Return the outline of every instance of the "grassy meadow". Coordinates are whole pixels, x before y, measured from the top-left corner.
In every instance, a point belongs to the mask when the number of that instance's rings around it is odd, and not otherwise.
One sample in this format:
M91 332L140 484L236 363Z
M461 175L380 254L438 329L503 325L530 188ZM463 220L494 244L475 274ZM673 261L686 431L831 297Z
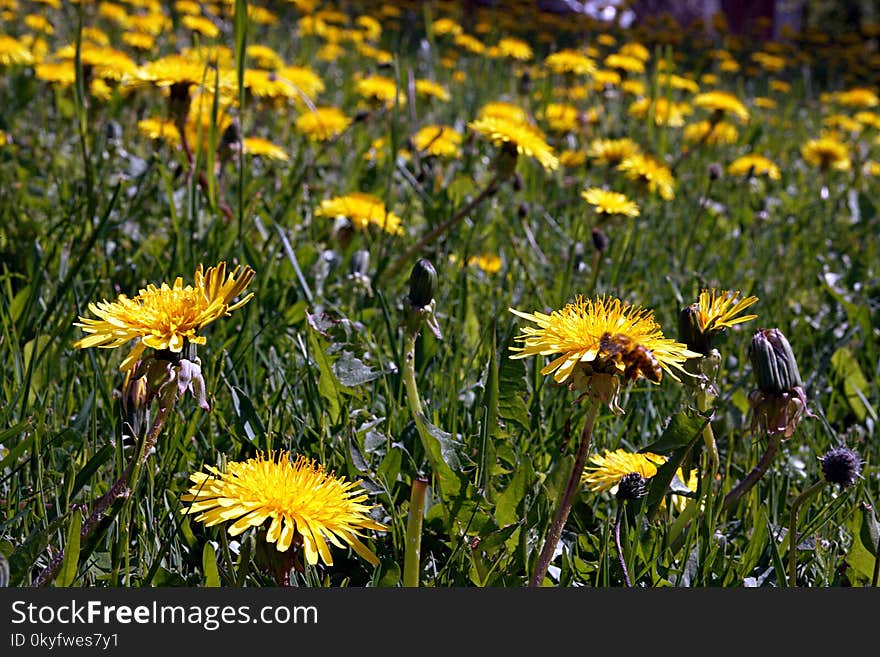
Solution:
M878 581L880 265L880 24L834 33L812 28L771 40L763 24L734 35L719 16L711 25L678 25L667 16L645 17L628 29L582 16L542 15L531 2L500 3L501 9L454 2L256 2L0 0L0 584L15 586L701 587L876 586Z

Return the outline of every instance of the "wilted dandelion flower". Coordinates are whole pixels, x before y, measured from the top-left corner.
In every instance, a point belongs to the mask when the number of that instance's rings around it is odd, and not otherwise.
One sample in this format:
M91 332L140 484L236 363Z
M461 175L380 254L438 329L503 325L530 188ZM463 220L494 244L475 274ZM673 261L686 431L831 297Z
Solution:
M317 107L313 110L307 110L295 120L294 125L297 131L315 141L326 141L336 138L346 130L352 122L351 118L347 116L338 107Z
M606 450L603 454L594 454L588 459L592 465L585 468L582 474L581 481L591 492L598 492L613 491L624 477L632 473L637 473L648 480L656 475L658 467L666 462L666 457L649 452L643 453L633 453L623 449L618 449L613 451Z
M638 205L634 202L630 200L623 194L598 188L590 188L580 193L582 197L589 204L594 207L595 211L600 214L613 215L619 215L633 217L637 217L640 213Z
M366 193L357 192L323 200L319 208L315 211L315 215L333 218L338 217L345 217L357 230L365 230L371 225L379 226L387 233L400 235L404 233L399 217L386 209L384 202L380 198Z
M150 284L132 298L120 294L115 302L88 303L89 311L101 319L80 318L74 325L81 328L89 335L76 342L74 346L79 349L93 347L113 348L122 346L133 340L138 340L121 365L122 370L131 370L147 347L179 354L187 343L206 344L206 338L197 334L205 326L241 307L253 297L252 293L235 303L231 302L246 289L256 275L249 266L237 266L227 274L225 261L204 271L201 265L195 270L195 286L185 285L179 276L171 287L164 282L160 287Z
M184 513L199 514L195 519L207 527L234 520L227 530L232 537L269 522L266 538L280 552L285 552L301 543L308 564L314 565L321 561L328 566L334 564L328 543L341 548L346 545L375 567L379 562L375 554L361 542L365 530L386 530L384 526L370 518L369 513L372 507L364 504L367 494L358 481L349 482L325 471L322 465L300 456L291 462L289 452L280 452L267 458L262 454L245 462L228 462L225 473L209 465L206 471L191 474L192 487L180 500L191 503Z
M638 153L623 160L617 168L630 179L641 181L652 193L657 193L665 200L672 200L675 196L673 175L670 169L650 155Z
M734 175L747 176L765 175L773 180L779 180L781 177L780 169L773 161L759 154L747 154L736 159L728 165L727 170L729 174Z
M509 144L513 146L518 154L534 157L545 169L552 170L558 168L559 162L551 146L549 146L544 135L538 128L526 123L516 123L498 118L482 118L469 123L468 127L491 140L496 145Z
M851 167L849 150L847 145L831 137L822 137L806 142L801 149L801 155L806 162L821 169L823 172L833 168L840 171L848 171Z
M540 312L526 313L510 308L513 314L535 323L538 327L526 326L516 339L524 345L511 347L513 359L561 354L540 370L542 375L552 374L557 383L569 382L569 388L590 391L616 411L621 376L629 383L642 377L659 384L665 371L677 381L676 371L682 371L682 365L687 359L699 356L684 345L664 337L650 310L628 305L615 298L600 297L595 300L585 300L579 296L576 301L548 315Z

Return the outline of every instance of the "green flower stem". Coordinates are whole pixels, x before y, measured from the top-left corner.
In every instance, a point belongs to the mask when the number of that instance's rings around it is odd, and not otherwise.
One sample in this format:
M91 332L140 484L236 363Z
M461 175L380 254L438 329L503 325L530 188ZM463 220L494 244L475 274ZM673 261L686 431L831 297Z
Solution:
M796 587L796 583L797 539L797 527L799 508L812 497L817 494L826 483L824 479L820 479L798 496L792 504L791 510L789 530L789 560L788 564L789 578L789 587Z
M591 443L593 427L599 410L599 403L592 400L581 436L580 443L575 462L562 498L553 519L534 572L529 583L529 587L536 587L540 586L547 572L564 525L571 510L575 494L580 484L582 474Z
M770 436L766 449L758 464L750 471L748 475L725 496L722 508L725 512L731 510L742 497L761 479L768 469L778 450L782 440L782 435L778 434Z
M412 482L410 502L406 530L406 542L403 575L403 587L419 587L421 539L428 479L424 477L419 477Z
M702 432L705 445L709 455L709 470L714 474L718 469L720 461L719 454L710 419L705 425ZM704 389L699 389L696 394L696 400L698 409L703 416L710 409L710 394Z
M619 500L616 515L613 532L618 562L623 574L626 585L629 588L633 587L628 571L622 548L620 536L625 504L623 500Z
M418 329L407 328L404 332L404 361L402 371L408 405L412 415L426 455L430 463L433 472L437 471L437 465L433 450L431 448L433 438L430 434L425 423L425 417L417 387L415 371L415 345L418 334Z
M589 287L587 288L589 297L591 298L595 295L598 278L603 259L603 255L601 251L597 250L594 250L591 272L591 277Z
M154 446L176 400L178 391L175 381L166 384L159 398L158 410L149 430L136 455L107 493L97 500L89 517L83 522L80 533L81 545L90 537L111 508L114 502L121 498L128 499L138 480L141 466ZM65 550L61 549L41 572L34 581L34 587L43 587L55 579L64 559Z
M380 274L379 279L380 284L397 273L415 256L423 249L431 244L438 238L460 222L487 198L493 194L504 179L504 175L496 174L482 190L464 207L446 221L424 236Z

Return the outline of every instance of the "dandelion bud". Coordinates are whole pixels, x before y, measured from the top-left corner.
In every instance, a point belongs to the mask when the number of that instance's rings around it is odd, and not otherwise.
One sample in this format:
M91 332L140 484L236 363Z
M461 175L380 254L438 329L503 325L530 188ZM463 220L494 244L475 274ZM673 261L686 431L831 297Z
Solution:
M749 349L749 357L755 372L758 388L750 393L748 397L751 409L751 429L760 430L769 435L781 434L785 439L791 436L802 415L814 417L807 407L807 400L796 362L789 343L785 337L779 330L774 328L757 330Z
M608 248L610 241L606 234L601 229L594 227L591 235L594 248L600 253L604 252Z
M827 482L847 487L852 486L860 475L862 463L857 453L847 447L837 447L827 452L821 459L823 475Z
M238 145L241 140L241 136L239 126L237 121L232 121L223 133L221 143L223 146L230 147Z
M795 358L788 340L777 328L758 330L752 340L749 350L749 357L755 372L759 390L765 393L784 393L803 385Z
M122 137L122 127L116 120L109 120L104 126L104 134L108 143L115 146L119 143Z
M435 268L429 260L425 259L420 259L414 266L410 277L409 298L410 304L415 308L420 309L429 305L433 299L436 287L437 279L437 274Z
M721 166L717 163L711 163L708 168L708 172L710 180L714 181L719 180L722 174L722 170Z
M517 210L517 215L520 219L524 219L530 214L531 210L530 206L527 202L523 202L518 205Z
M647 481L644 476L637 472L632 472L625 475L620 479L616 496L618 500L639 500L647 494Z
M532 78L530 73L526 70L521 75L518 80L518 93L525 96L530 94L532 90L533 86Z
M494 162L496 173L500 180L504 180L508 179L514 175L517 162L518 154L516 146L509 142L505 142L498 151L497 155Z
M708 353L712 347L712 342L709 336L704 333L701 325L699 304L692 304L683 308L679 315L679 339L687 345L689 349L704 354Z

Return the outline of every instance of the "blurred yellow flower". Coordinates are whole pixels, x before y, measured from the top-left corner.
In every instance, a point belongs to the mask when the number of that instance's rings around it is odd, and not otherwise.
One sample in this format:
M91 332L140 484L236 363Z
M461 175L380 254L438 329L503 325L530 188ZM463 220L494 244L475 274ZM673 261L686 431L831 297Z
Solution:
M581 196L589 205L593 206L596 212L600 214L613 215L619 215L631 217L635 217L639 216L640 212L637 204L629 199L623 194L594 187L581 192Z
M766 157L756 154L748 154L735 159L730 163L727 169L729 174L742 176L765 175L774 180L778 180L782 177L778 166Z
M400 235L404 234L400 217L387 210L383 201L379 198L367 193L356 192L345 195L323 200L314 215L332 218L339 217L344 217L358 230L365 230L371 225L377 226L390 234Z

